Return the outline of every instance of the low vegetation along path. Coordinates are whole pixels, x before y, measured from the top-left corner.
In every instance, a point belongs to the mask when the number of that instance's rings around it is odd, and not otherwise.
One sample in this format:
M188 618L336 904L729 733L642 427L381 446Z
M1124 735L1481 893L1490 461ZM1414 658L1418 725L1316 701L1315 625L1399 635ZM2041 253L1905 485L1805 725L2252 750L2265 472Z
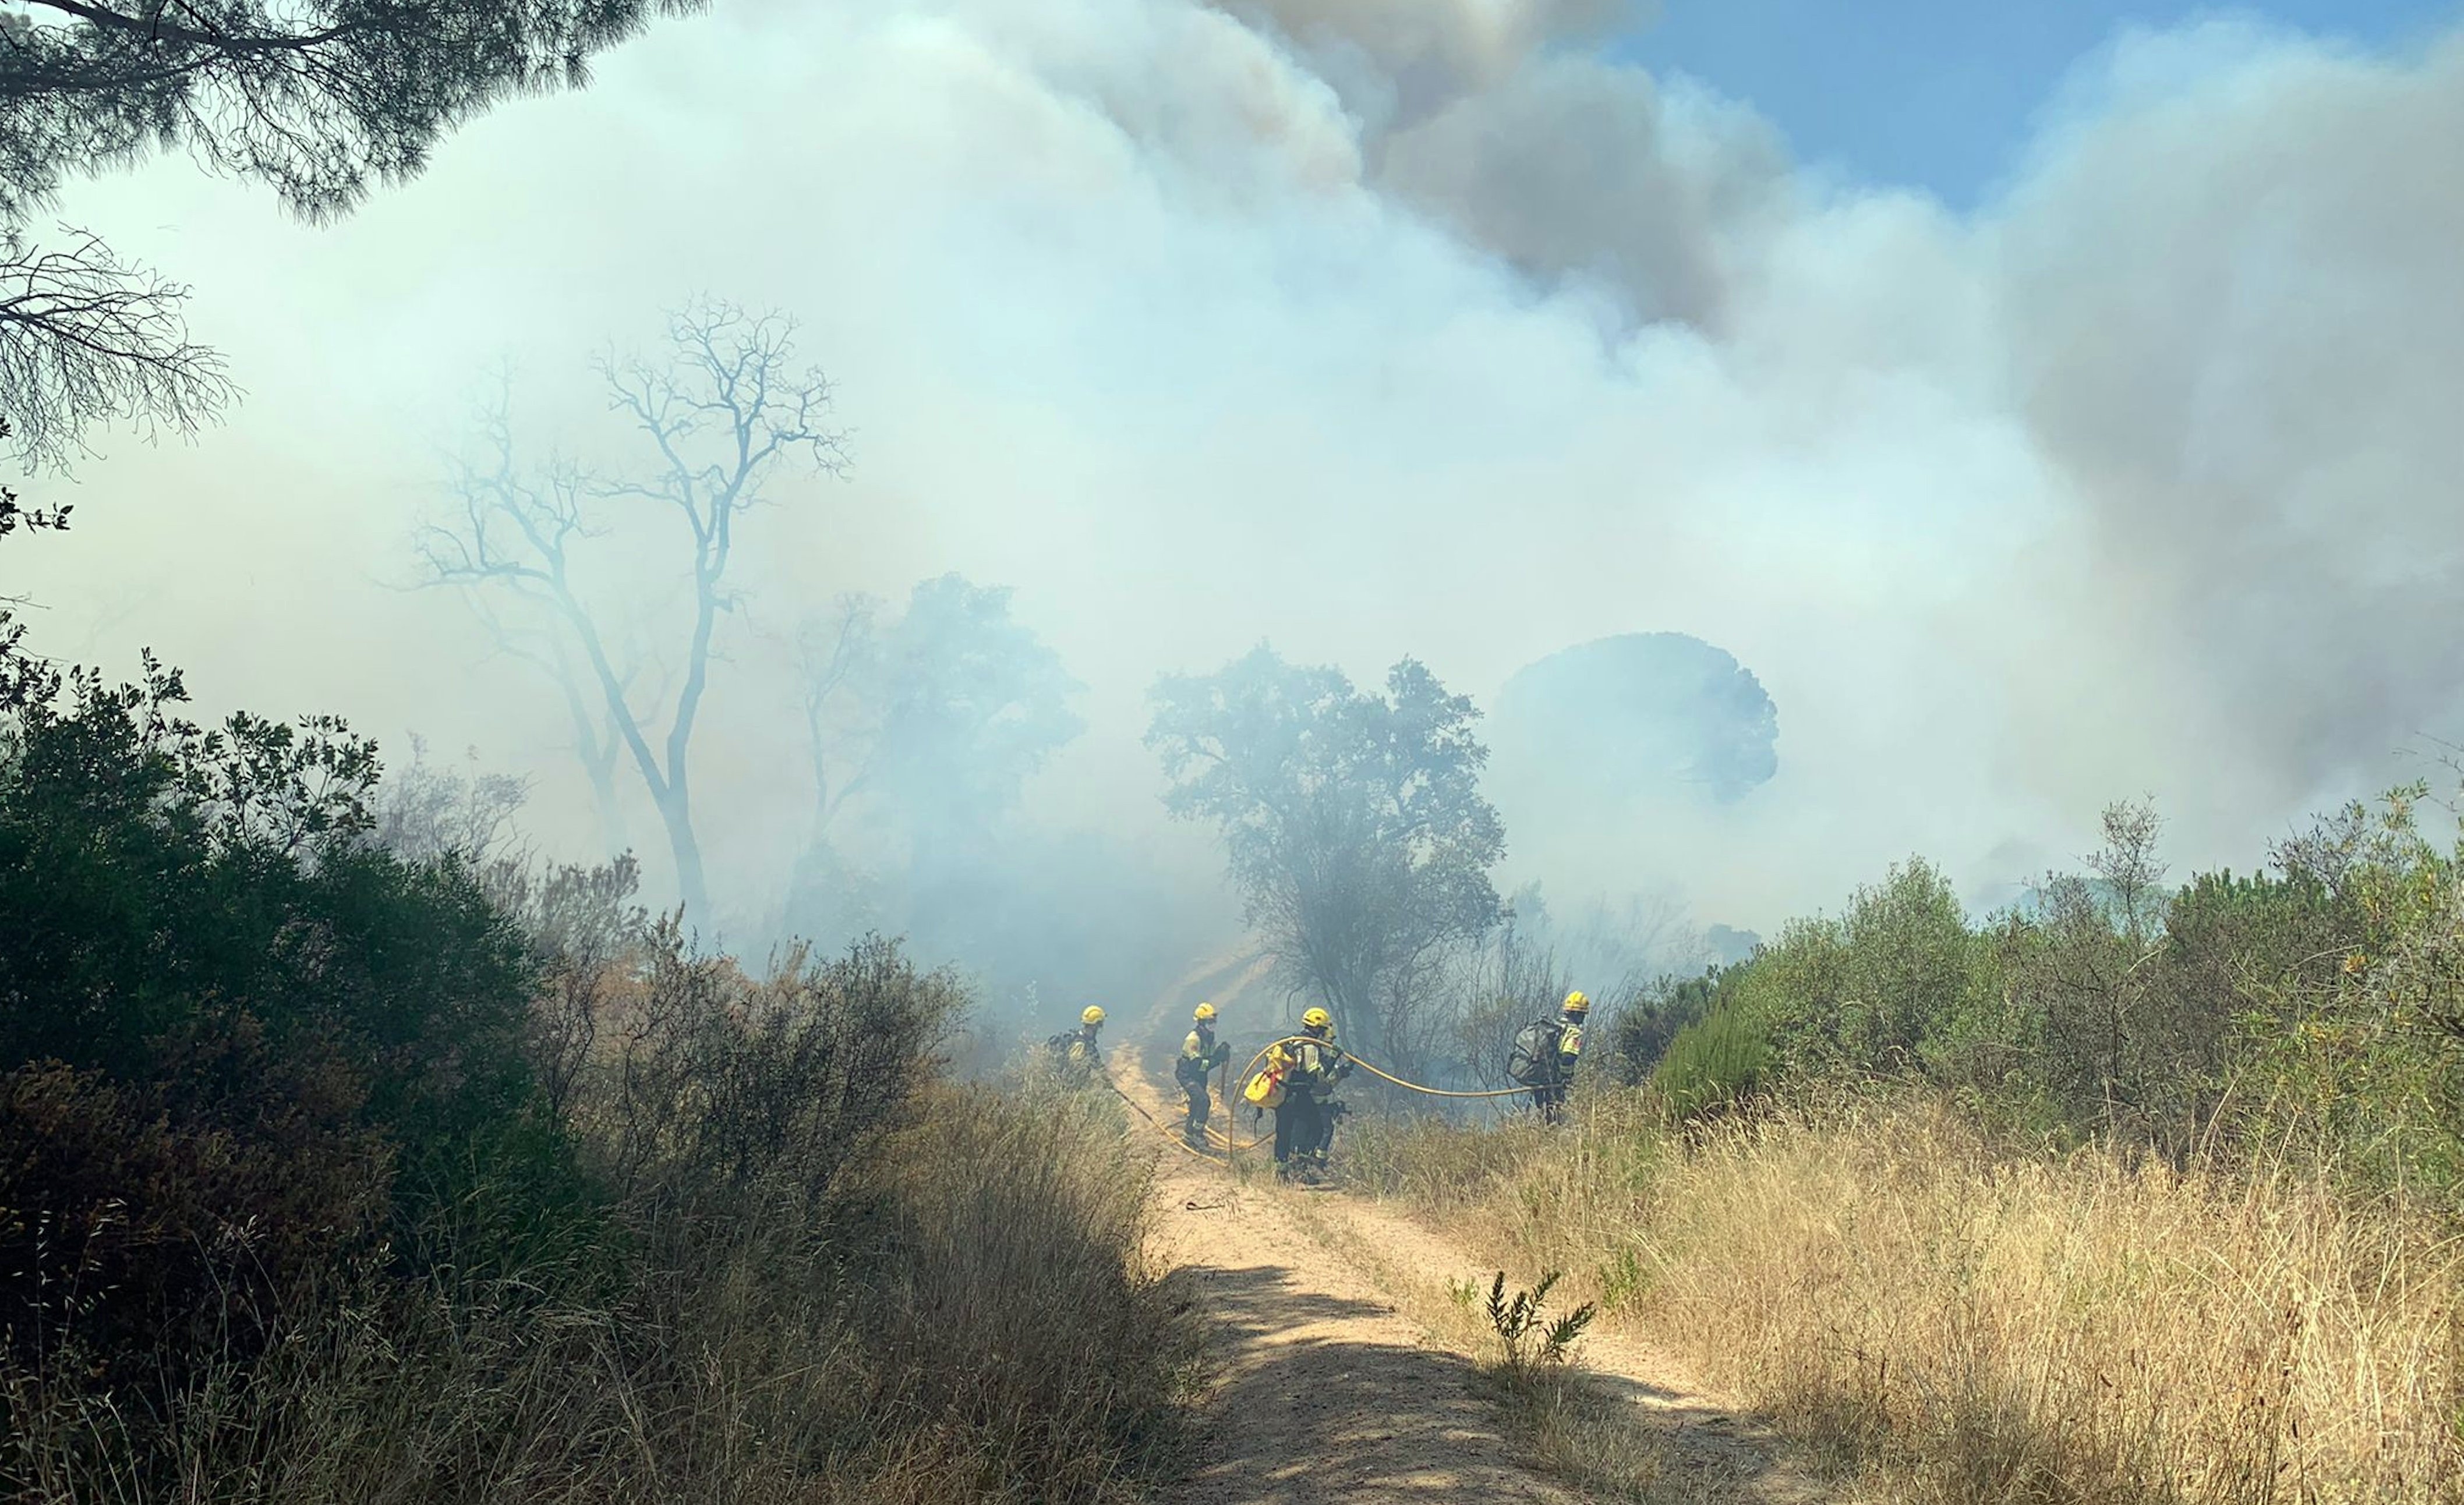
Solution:
M1495 1272L1393 1207L1337 1189L1276 1186L1263 1146L1243 1155L1257 1167L1245 1177L1158 1145L1156 1254L1212 1323L1221 1383L1210 1403L1205 1455L1176 1497L1189 1505L1381 1505L1447 1500L1579 1502L1598 1497L1541 1467L1529 1441L1512 1435L1498 1403L1481 1382L1463 1322L1447 1283L1486 1280ZM1611 1400L1620 1436L1592 1439L1598 1447L1660 1459L1644 1497L1671 1501L1811 1501L1823 1497L1805 1475L1784 1463L1772 1440L1695 1387L1671 1363L1617 1333L1595 1330L1578 1343L1583 1383ZM1159 1123L1177 1123L1164 1089L1127 1047L1112 1061L1114 1080Z

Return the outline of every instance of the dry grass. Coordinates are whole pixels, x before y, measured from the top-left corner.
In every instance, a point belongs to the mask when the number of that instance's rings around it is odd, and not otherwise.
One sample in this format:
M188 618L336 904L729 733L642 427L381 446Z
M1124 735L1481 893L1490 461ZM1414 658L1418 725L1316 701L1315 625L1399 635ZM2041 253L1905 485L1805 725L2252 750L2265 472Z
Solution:
M640 1228L624 1254L646 1274L604 1308L539 1298L545 1280L518 1278L370 1307L340 1301L263 1363L210 1370L165 1418L125 1416L56 1375L0 1374L1 1466L13 1499L99 1505L178 1501L595 1503L701 1500L809 1505L1138 1499L1172 1443L1187 1384L1188 1339L1137 1261L1146 1185L1111 1123L1082 1101L933 1088L897 1139L878 1147L837 1216L820 1224L782 1202L712 1227L681 1202L672 1220Z
M1595 1498L1632 1501L1639 1505L1691 1505L1709 1499L1695 1477L1668 1468L1665 1439L1639 1417L1635 1407L1607 1394L1579 1371L1513 1376L1492 1365L1484 1369L1484 1380L1499 1405L1507 1432L1542 1470L1581 1489Z
M2136 1170L2101 1154L2018 1163L1995 1155L1951 1113L1920 1105L1875 1106L1723 1130L1681 1152L1611 1103L1557 1137L1430 1126L1355 1137L1359 1157L1387 1189L1488 1232L1492 1258L1578 1271L1606 1306L1749 1406L1827 1450L1868 1498L1898 1501L2230 1502L2464 1499L2464 1355L2458 1315L2464 1262L2451 1233L2390 1204L2358 1204L2309 1179Z
M1339 1214L1329 1215L1303 1198L1288 1206L1294 1220L1326 1247L1364 1272L1439 1345L1475 1361L1486 1395L1497 1405L1505 1431L1534 1466L1596 1498L1638 1502L1641 1505L1706 1505L1728 1496L1705 1492L1711 1483L1669 1469L1666 1434L1636 1407L1608 1393L1579 1363L1554 1369L1519 1366L1504 1362L1501 1342L1483 1307L1483 1289L1457 1281L1429 1266L1397 1261L1377 1240L1365 1236Z

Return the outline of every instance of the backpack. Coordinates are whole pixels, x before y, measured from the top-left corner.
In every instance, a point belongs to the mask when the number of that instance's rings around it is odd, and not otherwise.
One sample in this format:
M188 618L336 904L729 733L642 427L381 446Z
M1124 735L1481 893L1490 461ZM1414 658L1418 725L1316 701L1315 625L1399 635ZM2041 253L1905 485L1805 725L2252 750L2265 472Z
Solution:
M1516 1083L1526 1086L1552 1085L1557 1080L1559 1069L1558 1047L1563 1026L1552 1020L1540 1019L1525 1024L1514 1036L1508 1056L1507 1074Z
M1279 1107L1284 1100L1284 1081L1292 1062L1279 1047L1270 1052L1266 1066L1251 1078L1243 1089L1243 1099L1256 1107L1269 1109Z

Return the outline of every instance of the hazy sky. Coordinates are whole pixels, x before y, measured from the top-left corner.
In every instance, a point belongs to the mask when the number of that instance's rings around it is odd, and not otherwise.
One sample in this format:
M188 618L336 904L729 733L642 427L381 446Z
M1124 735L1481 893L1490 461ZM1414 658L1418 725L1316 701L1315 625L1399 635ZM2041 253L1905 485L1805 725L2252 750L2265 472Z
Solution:
M2225 12L2263 19L2324 39L2406 54L2432 41L2464 14L2458 0L2276 0L2230 8L2186 0L1881 0L1847 6L1833 0L1674 0L1640 8L1611 43L1612 55L1700 81L1724 94L1751 101L1804 161L1856 180L1921 187L1960 207L1973 207L2015 169L2047 99L2068 73L2128 29L2170 29Z
M651 338L661 307L700 290L794 310L853 430L848 480L792 479L745 534L753 604L718 683L700 772L721 902L763 904L802 830L798 723L769 634L848 587L893 593L944 569L1004 584L1088 685L1089 731L1039 788L1049 819L1093 820L1206 861L1195 839L1157 838L1140 696L1158 670L1214 665L1259 641L1370 677L1406 652L1481 698L1538 655L1614 631L1681 629L1736 653L1779 704L1780 775L1734 809L1621 831L1517 833L1512 877L1617 887L1683 881L1704 918L1767 927L1917 850L1943 860L1981 902L2087 846L2103 800L2152 793L2174 818L2177 859L2248 865L2303 809L2416 770L2395 754L2457 729L2455 484L2464 439L2464 39L2418 6L2343 7L2359 40L2321 41L2264 20L2072 7L2097 25L1977 30L1947 6L1876 7L1859 45L1749 47L1740 16L1849 8L1672 4L1657 36L1601 0L961 0L858 6L727 0L609 56L591 91L501 108L445 143L426 176L319 229L176 160L77 188L60 212L195 283L198 332L227 349L248 403L192 447L121 446L82 469L77 532L8 554L50 649L124 668L148 643L187 666L205 699L274 711L328 709L541 775L540 820L572 840L586 830L553 705L442 596L406 594L408 538L491 360L518 361L524 432L589 457L623 455L587 382L592 351Z

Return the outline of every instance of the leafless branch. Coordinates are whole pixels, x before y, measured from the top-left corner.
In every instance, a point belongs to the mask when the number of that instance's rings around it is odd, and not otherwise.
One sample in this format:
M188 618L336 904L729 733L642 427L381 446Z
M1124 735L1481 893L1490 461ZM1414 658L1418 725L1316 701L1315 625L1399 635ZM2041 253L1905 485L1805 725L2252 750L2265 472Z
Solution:
M236 394L218 354L189 339L185 316L187 290L120 257L94 234L62 226L68 244L46 250L32 246L12 232L0 237L0 413L11 422L18 459L30 468L61 468L73 455L90 453L81 439L88 425L116 419L138 425L150 437L165 426L184 435L213 420Z

